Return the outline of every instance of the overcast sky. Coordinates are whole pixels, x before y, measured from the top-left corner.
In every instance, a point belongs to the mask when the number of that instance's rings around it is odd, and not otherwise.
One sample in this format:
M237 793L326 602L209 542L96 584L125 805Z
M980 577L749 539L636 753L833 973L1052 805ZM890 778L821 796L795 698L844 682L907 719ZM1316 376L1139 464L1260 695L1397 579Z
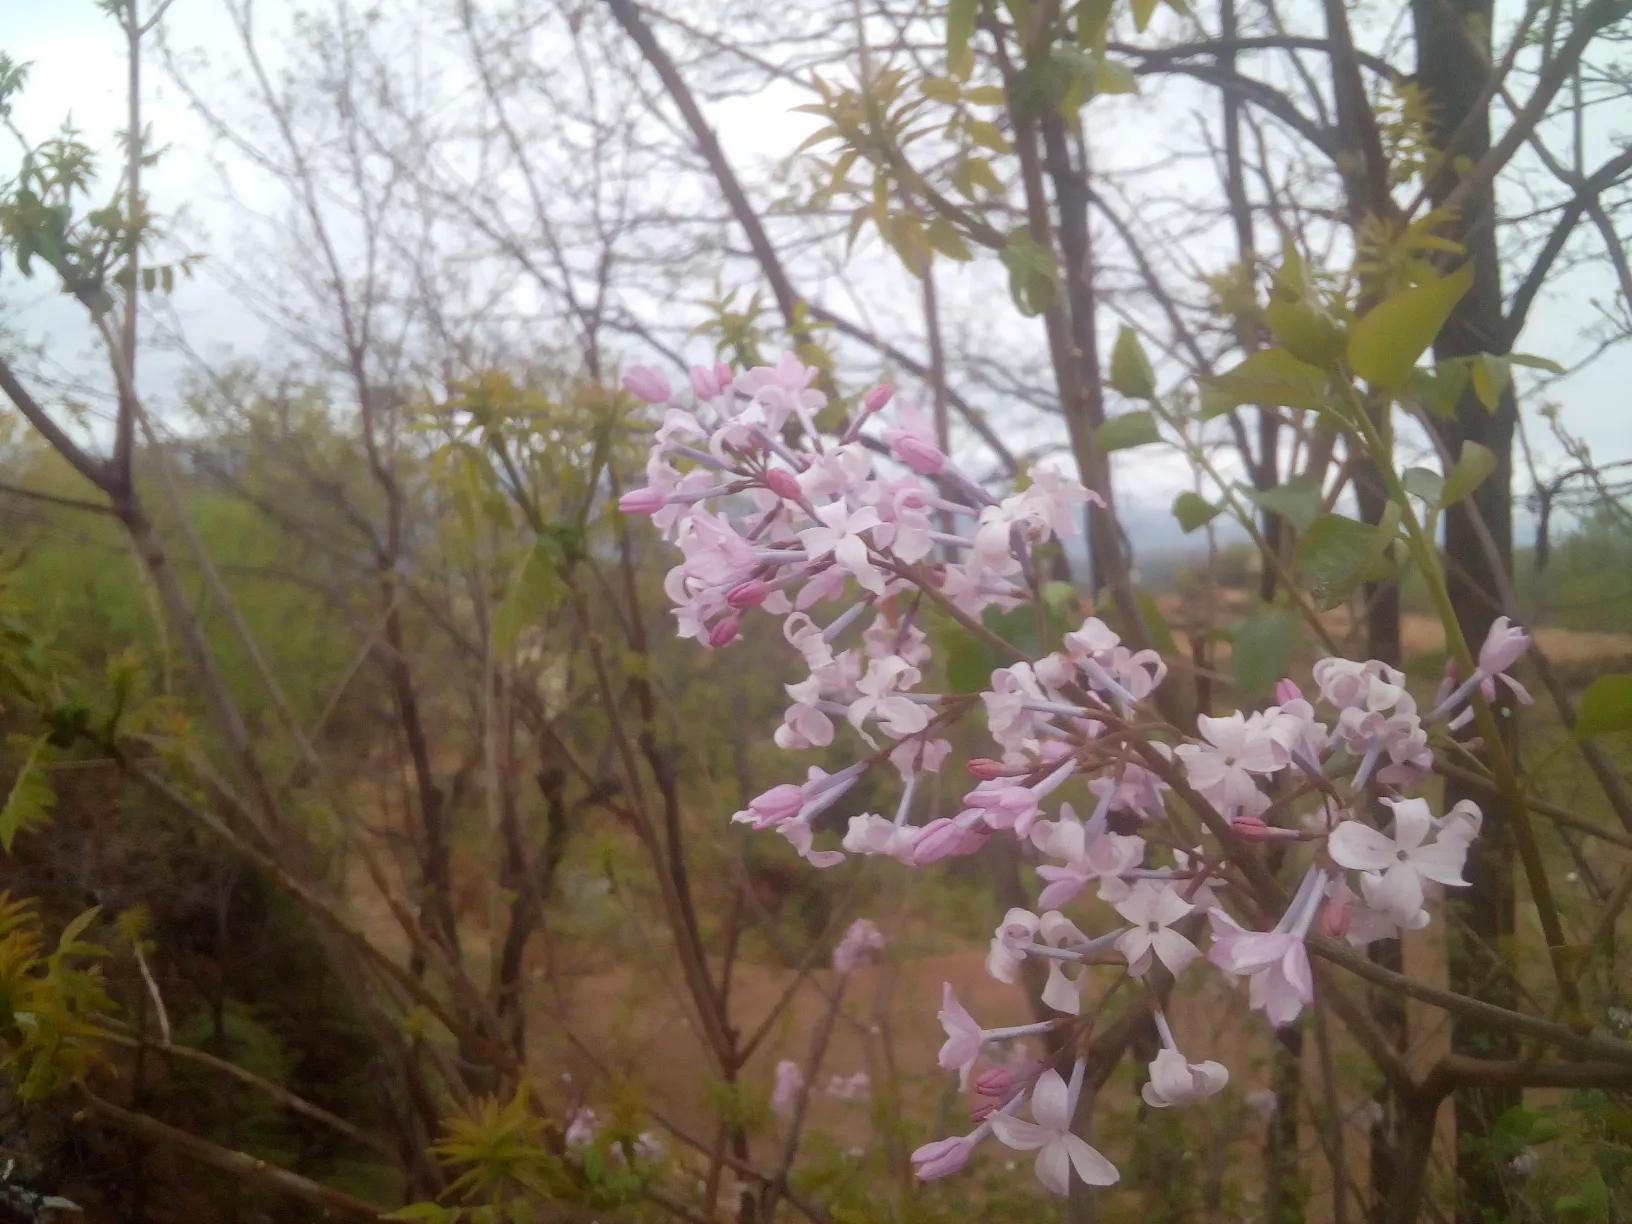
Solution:
M93 144L112 153L123 118L125 81L122 38L91 0L0 0L0 49L33 66L30 82L13 115L18 125L37 141L69 116ZM218 260L229 253L236 228L207 155L212 149L202 125L155 63L147 75L144 102L147 120L169 151L148 185L158 215L179 217L188 246ZM1562 405L1565 426L1588 441L1600 462L1632 456L1632 418L1627 397L1632 387L1632 349L1622 347L1547 390L1548 398ZM66 371L83 371L96 356L79 304L56 294L44 280L23 281L10 269L0 275L0 321L14 336L47 344L49 362ZM267 328L227 290L206 262L199 278L179 288L172 303L193 346L215 358L231 353L270 357ZM1613 295L1608 271L1594 268L1573 273L1534 307L1519 348L1570 364L1590 350L1581 333L1597 318L1587 301ZM787 95L761 100L736 100L711 116L736 156L773 158L789 149L802 121L787 114ZM1166 505L1186 482L1179 464L1146 460L1136 454L1122 458L1118 484L1139 535L1168 525ZM232 36L216 0L176 0L166 20L175 41L188 46L229 45ZM157 405L173 394L186 367L179 355L151 354L143 358L143 391ZM986 280L954 269L944 275L944 292L953 302L990 291ZM1560 454L1536 415L1542 401L1528 395L1524 409L1532 440L1550 463ZM14 147L0 155L0 174L15 166ZM1136 133L1127 148L1141 154ZM1528 486L1521 472L1515 492Z

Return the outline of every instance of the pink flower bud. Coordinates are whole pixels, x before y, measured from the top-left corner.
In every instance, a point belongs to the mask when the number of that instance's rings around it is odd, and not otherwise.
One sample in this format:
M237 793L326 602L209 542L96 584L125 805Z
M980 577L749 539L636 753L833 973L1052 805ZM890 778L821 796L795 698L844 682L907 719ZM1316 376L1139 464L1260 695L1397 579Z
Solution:
M864 409L866 413L871 414L877 413L887 405L895 394L895 388L889 384L880 384L869 391L864 400Z
M1275 689L1276 702L1283 705L1301 698L1302 694L1296 682L1288 678L1282 678L1277 683Z
M659 491L650 487L641 487L625 493L619 498L619 510L625 514L648 515L654 514L667 504L667 497Z
M928 1181L948 1176L961 1170L968 1161L972 1146L965 1137L957 1136L938 1140L922 1146L912 1153L910 1159L919 1180Z
M803 492L795 475L786 468L772 468L765 475L765 486L782 498L797 501L803 499Z
M714 625L709 634L708 641L709 646L716 648L723 647L737 638L740 634L741 622L740 617L732 615L721 620Z
M695 364L690 368L689 375L692 388L697 397L704 400L710 400L719 395L721 388L715 369Z
M759 827L791 819L797 816L804 806L806 799L802 788L789 782L773 787L750 800L748 808L755 818L755 824Z
M1242 816L1234 820L1231 825L1231 832L1237 837L1250 842L1261 842L1275 839L1280 831L1269 826L1261 819L1256 817Z
M983 781L991 781L1003 776L1006 771L1002 763L990 758L978 757L969 759L966 767L970 774Z
M960 827L953 818L939 818L923 826L913 844L910 861L915 866L924 866L952 857L966 856L977 852L983 847L991 833L983 827L967 829Z
M1000 1108L1000 1101L985 1098L972 1106L969 1112L970 1120L977 1124L986 1120L988 1116Z
M973 1084L976 1092L983 1096L1005 1098L1012 1094L1015 1085L1013 1072L1005 1067L996 1067L984 1071L974 1079Z
M890 431L885 435L895 456L915 473L926 476L938 474L946 467L946 456L936 447L914 434L903 431Z
M714 368L715 379L721 393L731 389L734 383L734 375L730 366L723 362L717 362Z
M726 602L732 608L741 611L762 604L771 593L773 589L769 583L759 580L748 580L734 587L726 594Z
M1332 939L1343 939L1349 932L1352 908L1346 898L1342 900L1331 900L1325 906L1321 915L1321 926L1324 933Z
M672 391L667 381L658 371L643 365L635 365L624 376L622 384L625 390L648 403L661 404L670 401Z

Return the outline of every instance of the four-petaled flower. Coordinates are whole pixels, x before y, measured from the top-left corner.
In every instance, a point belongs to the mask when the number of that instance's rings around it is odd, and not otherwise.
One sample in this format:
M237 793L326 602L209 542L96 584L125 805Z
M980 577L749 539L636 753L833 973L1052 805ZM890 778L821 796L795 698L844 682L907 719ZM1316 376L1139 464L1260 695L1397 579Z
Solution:
M816 508L816 515L822 525L799 531L798 536L811 562L832 556L837 566L854 576L861 586L875 595L883 595L885 578L869 559L868 544L863 535L879 525L882 521L876 509L867 505L852 512L841 500Z
M1228 1083L1228 1071L1222 1064L1211 1060L1199 1063L1189 1063L1178 1049L1165 1048L1156 1055L1149 1068L1149 1079L1142 1089L1142 1097L1151 1107L1160 1108L1185 1104L1217 1093Z
M1173 929L1173 925L1193 911L1193 906L1182 898L1175 889L1142 881L1133 887L1128 896L1117 902L1114 907L1133 926L1117 938L1116 947L1128 961L1130 973L1141 977L1151 968L1153 955L1175 976L1201 953L1194 943Z
M1072 1169L1087 1186L1109 1186L1118 1182L1119 1174L1115 1166L1083 1139L1070 1132L1071 1106L1069 1089L1057 1071L1049 1070L1039 1075L1032 1091L1031 1110L1034 1121L1029 1122L1004 1113L993 1114L989 1120L996 1137L1007 1146L1022 1151L1037 1150L1035 1169L1039 1181L1054 1194L1064 1195L1069 1192Z
M1362 879L1362 890L1369 906L1384 912L1401 925L1412 924L1424 900L1423 880L1465 887L1461 872L1469 849L1467 837L1445 832L1431 842L1427 840L1433 821L1425 799L1386 800L1394 809L1393 835L1386 835L1355 819L1342 822L1332 831L1326 847L1334 863L1367 873Z

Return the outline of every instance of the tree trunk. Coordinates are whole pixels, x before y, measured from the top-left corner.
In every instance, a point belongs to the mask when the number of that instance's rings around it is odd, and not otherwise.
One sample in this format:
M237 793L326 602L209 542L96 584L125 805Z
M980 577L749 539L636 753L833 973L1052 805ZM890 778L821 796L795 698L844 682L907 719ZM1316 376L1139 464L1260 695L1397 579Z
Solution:
M1467 441L1487 447L1496 458L1496 469L1471 498L1446 512L1445 541L1451 601L1468 641L1478 645L1495 615L1498 578L1512 571L1511 453L1517 408L1510 389L1505 389L1495 412L1488 411L1469 389L1441 435L1453 459ZM1490 70L1492 6L1487 0L1413 0L1419 79L1431 104L1433 144L1442 149L1461 128L1457 146L1430 184L1431 199L1444 200L1456 186L1456 164L1465 157L1475 163L1490 147L1488 104L1483 97ZM1510 817L1494 792L1447 782L1445 807L1465 798L1478 802L1485 816L1483 831L1470 855L1466 874L1471 886L1452 900L1471 935L1450 942L1451 987L1509 1007L1516 1005L1506 980L1489 976L1473 939L1500 950L1514 936L1514 853ZM1499 260L1494 231L1495 194L1489 186L1468 198L1447 234L1463 243L1476 271L1472 288L1457 306L1435 344L1435 358L1443 359L1503 349L1504 330ZM1482 1141L1500 1115L1520 1101L1517 1088L1459 1088L1454 1100L1458 1137L1459 1220L1467 1224L1511 1214L1502 1179ZM1512 1057L1517 1051L1510 1037L1459 1017L1451 1034L1454 1051L1491 1058ZM1492 557L1477 532L1475 514L1487 526L1495 548ZM1511 709L1501 711L1505 733L1511 738L1514 722Z

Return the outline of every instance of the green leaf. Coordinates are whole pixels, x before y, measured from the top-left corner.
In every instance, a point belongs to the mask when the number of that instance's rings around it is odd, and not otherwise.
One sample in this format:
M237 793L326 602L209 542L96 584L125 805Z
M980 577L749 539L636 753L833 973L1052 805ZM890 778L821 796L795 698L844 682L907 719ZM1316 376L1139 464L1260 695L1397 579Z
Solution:
M1154 398L1156 389L1153 370L1136 333L1124 324L1120 329L1111 354L1109 385L1120 393L1131 398L1149 400Z
M1276 488L1261 491L1246 486L1242 487L1243 494L1256 505L1285 519L1300 531L1306 530L1319 514L1324 500L1320 482L1311 476L1299 476Z
M947 44L949 61L953 72L963 76L959 69L965 58L979 12L980 0L950 0L948 9Z
M1399 515L1398 507L1391 504L1383 523L1375 527L1337 514L1324 514L1314 521L1300 539L1297 550L1298 567L1319 607L1324 611L1336 607L1365 579L1382 576L1380 564L1385 550L1394 537Z
M567 591L562 575L566 554L561 540L555 534L541 534L535 538L534 544L522 561L494 616L493 630L496 648L502 652L508 651L524 625L541 617L557 606Z
M1584 739L1603 734L1632 730L1632 674L1618 673L1597 677L1583 694L1578 709L1574 732L1578 738Z
M1496 457L1490 450L1475 442L1465 441L1455 466L1445 479L1440 505L1445 506L1454 505L1473 493L1495 470L1497 465Z
M1300 360L1284 349L1272 348L1254 353L1230 371L1202 381L1202 416L1209 419L1243 404L1256 404L1318 410L1326 406L1327 375L1323 371Z
M1472 385L1478 399L1488 411L1495 412L1499 406L1500 398L1510 381L1511 373L1508 361L1504 358L1493 354L1479 354L1472 361Z
M1095 430L1094 438L1095 444L1101 451L1110 452L1142 445L1160 440L1155 418L1149 410L1136 410L1107 420Z
M942 216L938 216L930 222L925 232L929 243L937 252L960 262L972 260L972 254L965 240L950 220Z
M1561 376L1567 372L1566 368L1558 362L1544 357L1527 354L1512 353L1507 355L1506 359L1510 364L1539 370Z
M1559 1197L1554 1204L1555 1217L1562 1220L1579 1221L1585 1224L1611 1224L1615 1218L1614 1205L1609 1188L1600 1171L1594 1169L1578 1182L1574 1193Z
M1042 313L1052 302L1057 284L1058 272L1052 252L1035 241L1026 230L1020 229L1012 234L1001 252L1001 259L1009 271L1011 296L1023 315L1032 317Z
M1322 369L1334 369L1345 350L1345 337L1342 327L1331 315L1309 303L1277 299L1270 302L1265 313L1265 319L1277 342L1296 358Z
M1402 482L1407 491L1421 500L1430 507L1439 507L1444 490L1444 478L1437 472L1427 467L1411 467L1402 474Z
M15 746L27 748L0 813L0 848L9 854L15 837L22 831L49 823L57 796L41 770L42 758L48 739L43 736L32 740L14 737L12 741Z
M1187 491L1179 494L1172 503L1172 512L1184 532L1189 533L1205 525L1221 512L1221 508L1210 503L1196 493Z
M1299 623L1297 617L1287 610L1274 610L1261 613L1248 620L1236 633L1232 651L1232 670L1242 697L1253 698L1269 693L1278 679L1287 674L1290 661L1299 640Z
M1474 270L1471 260L1449 276L1436 278L1385 299L1354 324L1348 338L1349 365L1373 386L1386 391L1397 391L1409 381L1418 358L1432 344L1453 309L1473 284Z
M1158 0L1133 0L1132 7L1136 30L1142 33L1146 28L1158 5Z

